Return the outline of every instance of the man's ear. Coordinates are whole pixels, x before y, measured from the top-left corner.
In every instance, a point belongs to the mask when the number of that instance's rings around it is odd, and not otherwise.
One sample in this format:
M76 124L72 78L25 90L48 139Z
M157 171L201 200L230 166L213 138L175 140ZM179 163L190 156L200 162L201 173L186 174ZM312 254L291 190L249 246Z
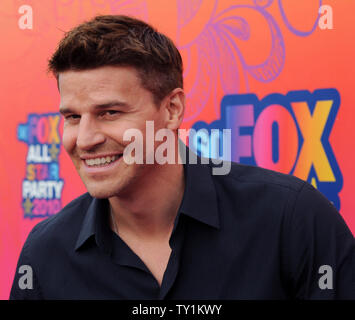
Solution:
M166 98L165 102L166 114L166 128L173 130L177 130L180 126L183 119L185 107L185 94L182 88L175 88Z

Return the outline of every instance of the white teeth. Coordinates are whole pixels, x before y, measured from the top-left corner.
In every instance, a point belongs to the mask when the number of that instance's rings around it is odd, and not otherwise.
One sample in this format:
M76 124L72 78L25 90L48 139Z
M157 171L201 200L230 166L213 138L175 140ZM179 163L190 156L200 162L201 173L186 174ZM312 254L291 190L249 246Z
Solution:
M85 160L88 165L94 165L95 163L93 159L87 159L89 160Z
M118 159L119 158L118 154L117 156L109 156L100 158L90 159L86 159L85 162L88 166L95 166L104 165L114 161Z

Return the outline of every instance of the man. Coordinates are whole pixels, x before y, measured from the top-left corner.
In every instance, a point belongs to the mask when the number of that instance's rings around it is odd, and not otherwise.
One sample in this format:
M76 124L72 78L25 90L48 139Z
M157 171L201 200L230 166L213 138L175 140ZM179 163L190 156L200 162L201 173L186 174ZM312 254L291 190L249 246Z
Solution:
M159 163L154 156L163 142L154 140L154 135L146 133L147 123L154 124L154 133L164 129L173 132L174 139L168 147L178 149L178 130L183 118L185 103L182 79L182 62L179 52L171 41L142 21L123 16L99 16L67 33L48 64L57 79L60 96L60 111L64 117L63 143L88 191L70 203L60 212L36 225L29 235L20 256L10 296L11 299L293 299L355 299L355 250L354 237L332 204L310 185L296 178L259 168L232 163L228 175L213 175L213 164L181 163L179 153L175 153L169 163ZM145 154L139 154L138 147L130 154L126 152L131 142L127 137L127 132L133 129L142 133ZM19 285L22 275L18 270L23 265L30 266L33 273L33 288L25 289ZM143 163L131 162L129 158L143 156Z

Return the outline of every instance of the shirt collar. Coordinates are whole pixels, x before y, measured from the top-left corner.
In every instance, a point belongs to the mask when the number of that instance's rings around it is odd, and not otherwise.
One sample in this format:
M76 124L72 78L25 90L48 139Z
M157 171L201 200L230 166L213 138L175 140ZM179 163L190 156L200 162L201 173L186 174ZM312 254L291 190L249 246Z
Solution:
M105 251L110 252L112 247L111 236L109 224L109 204L107 199L101 199L93 198L91 203L87 211L75 246L75 250L79 249L88 239L94 235L97 245Z
M182 201L179 209L178 216L182 213L196 220L218 229L220 228L219 219L217 195L212 178L212 167L208 164L202 164L200 156L192 159L190 149L186 147L186 158L188 159L184 165L185 185L185 189ZM85 216L79 236L76 243L75 250L79 249L91 236L95 235L95 239L98 246L104 249L104 251L111 252L112 246L112 235L109 228L109 204L107 199L99 199L93 198ZM197 160L196 163L192 160Z
M212 169L210 165L201 163L201 158L195 155L195 158L191 159L190 149L186 147L187 153L186 157L189 159L185 165L184 163L185 185L185 189L182 202L179 211L180 212L208 225L219 229L220 225L219 223L218 200L212 176ZM194 159L197 160L195 164Z

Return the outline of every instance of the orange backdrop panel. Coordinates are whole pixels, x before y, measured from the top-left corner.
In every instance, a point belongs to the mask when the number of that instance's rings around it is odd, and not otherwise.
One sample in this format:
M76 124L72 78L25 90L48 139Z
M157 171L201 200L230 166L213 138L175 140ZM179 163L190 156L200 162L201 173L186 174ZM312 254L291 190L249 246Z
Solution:
M150 23L172 38L180 49L184 63L184 76L187 105L183 128L232 129L232 160L257 165L296 175L314 185L336 205L351 230L355 234L355 202L352 192L355 188L355 174L352 166L355 161L354 128L353 121L355 100L352 85L352 77L355 72L355 52L353 15L355 2L328 0L136 0L2 0L0 4L0 28L4 37L0 53L0 147L2 151L0 162L0 297L7 300L21 247L34 224L55 213L85 190L61 144L62 120L58 114L59 97L55 80L46 70L48 60L65 32L77 24L98 14L124 14L133 15Z

